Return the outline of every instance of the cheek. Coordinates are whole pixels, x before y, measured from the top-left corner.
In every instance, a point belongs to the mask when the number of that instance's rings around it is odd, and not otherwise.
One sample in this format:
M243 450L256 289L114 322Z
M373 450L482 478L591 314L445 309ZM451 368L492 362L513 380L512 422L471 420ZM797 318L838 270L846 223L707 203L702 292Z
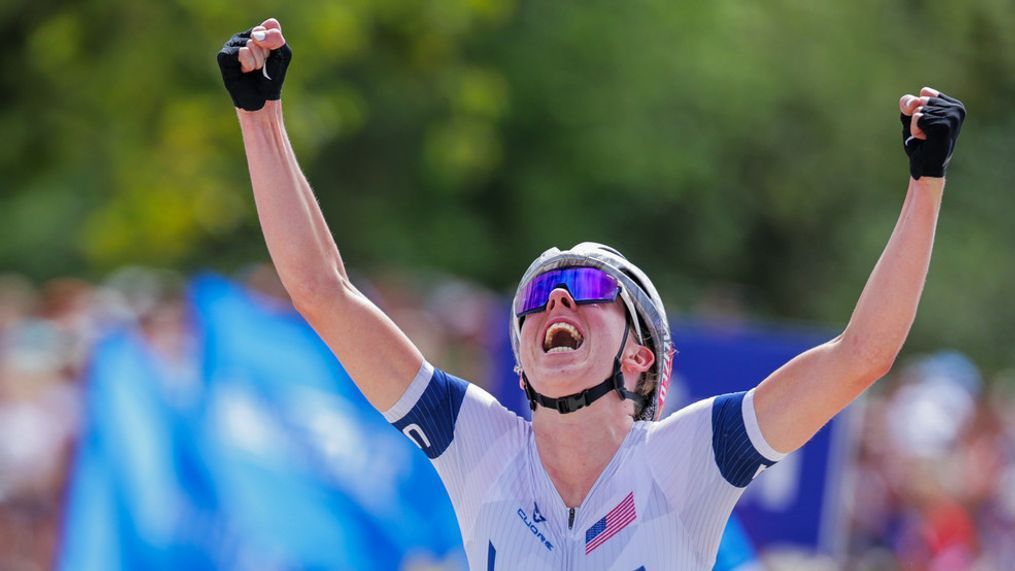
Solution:
M623 309L619 309L613 306L591 306L590 311L585 315L590 328L594 332L598 333L598 337L612 337L612 332L620 329L623 325L625 320Z
M524 320L520 329L519 339L520 353L525 353L530 350L533 345L533 336L538 329L538 325L534 319L529 318Z

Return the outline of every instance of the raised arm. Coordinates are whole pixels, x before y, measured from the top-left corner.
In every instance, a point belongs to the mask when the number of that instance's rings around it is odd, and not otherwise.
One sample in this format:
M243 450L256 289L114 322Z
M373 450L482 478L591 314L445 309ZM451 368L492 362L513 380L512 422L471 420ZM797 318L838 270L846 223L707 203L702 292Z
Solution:
M279 89L291 54L277 20L269 19L259 26L233 37L218 56L223 77L237 107L258 216L273 263L295 306L332 350L373 406L383 411L395 403L421 367L423 356L402 331L381 311L350 283L341 257L314 195L298 164L284 127Z
M910 156L911 176L900 216L887 245L868 280L846 328L837 338L801 354L773 373L757 387L754 402L759 426L766 440L779 452L789 452L802 446L829 420L889 371L911 328L928 270L937 220L945 182L943 176L965 115L961 102L924 87L920 97L906 95L900 101L905 149Z

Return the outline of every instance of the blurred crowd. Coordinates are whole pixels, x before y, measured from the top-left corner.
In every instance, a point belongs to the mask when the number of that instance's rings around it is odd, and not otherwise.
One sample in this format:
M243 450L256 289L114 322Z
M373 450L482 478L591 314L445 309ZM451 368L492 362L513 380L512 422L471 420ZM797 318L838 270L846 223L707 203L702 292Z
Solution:
M866 569L963 570L998 570L1015 568L1015 419L1015 379L998 379L992 383L985 383L975 365L959 353L945 352L916 360L889 378L866 400L859 429L858 448L852 470L852 484L845 499L850 518L849 552L852 569Z
M83 427L90 350L105 332L128 326L142 333L162 362L182 369L173 379L194 379L185 369L195 366L194 343L185 299L186 277L169 271L127 267L97 285L77 278L59 278L37 285L17 275L0 275L0 571L34 571L54 568L59 547L60 526L75 449ZM496 339L486 327L494 311L501 311L501 300L495 293L461 280L435 275L414 275L412 279L394 270L370 279L359 277L356 282L373 298L383 303L389 314L429 354L473 379L487 378ZM257 265L242 270L237 277L267 302L288 303L288 298L271 266Z
M1015 557L1015 378L985 382L974 364L956 353L942 353L918 359L898 369L862 402L856 449L844 492L849 522L846 561L832 564L830 568L943 570L1004 569ZM82 427L89 350L104 332L119 326L135 326L169 362L193 363L183 276L169 272L132 268L119 271L99 285L68 277L37 285L17 276L0 276L0 571L32 571L52 568L59 545L61 514L76 443ZM436 363L476 381L495 378L492 370L504 366L493 358L505 335L488 327L506 307L501 294L452 277L389 271L356 280ZM286 303L285 292L270 267L254 266L241 273L241 280L268 299Z
M0 279L0 564L2 569L31 570L49 568L56 548L62 496L73 446L80 422L81 389L78 381L86 363L89 347L97 335L99 318L90 285L74 279L53 280L37 290L28 282L15 276L5 276Z
M82 427L86 370L91 349L103 332L122 325L137 325L169 353L183 332L181 290L182 278L174 274L133 269L121 271L99 286L74 278L55 279L38 286L16 275L0 275L0 569L16 571L52 569L59 546L59 529L74 449Z

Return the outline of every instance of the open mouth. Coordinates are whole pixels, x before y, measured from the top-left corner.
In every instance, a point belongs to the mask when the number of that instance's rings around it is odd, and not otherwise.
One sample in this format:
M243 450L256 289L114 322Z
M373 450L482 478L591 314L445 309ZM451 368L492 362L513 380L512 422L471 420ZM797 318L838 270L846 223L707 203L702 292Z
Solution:
M565 322L558 321L550 325L546 330L543 341L543 350L547 353L554 353L575 351L582 345L584 338L577 328L570 324Z

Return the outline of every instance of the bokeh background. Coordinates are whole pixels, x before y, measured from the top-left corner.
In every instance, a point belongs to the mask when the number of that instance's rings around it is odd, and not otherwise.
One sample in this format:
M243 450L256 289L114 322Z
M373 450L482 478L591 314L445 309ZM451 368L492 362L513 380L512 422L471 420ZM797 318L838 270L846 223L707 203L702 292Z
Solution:
M1015 305L1012 301L1015 178L1015 4L999 0L812 3L792 0L753 5L732 1L539 3L516 0L269 2L84 0L73 2L7 0L0 8L0 308L0 569L82 568L73 547L73 493L92 434L150 434L133 443L106 439L96 457L148 458L145 482L167 472L180 482L212 481L214 451L171 453L168 463L150 459L171 448L213 397L200 388L217 369L208 364L209 313L200 312L201 288L223 276L276 315L288 311L258 229L237 122L213 57L228 35L275 15L295 51L283 94L288 131L349 267L374 299L406 329L434 363L483 384L505 372L498 324L516 279L542 249L591 239L615 245L651 275L674 317L719 327L806 328L833 332L844 325L898 214L908 175L901 143L897 98L928 84L962 99L970 111L951 167L930 275L914 330L894 372L852 410L856 437L843 457L841 549L831 555L762 548L758 556L773 568L1001 569L1015 554ZM115 560L128 568L172 552L199 567L284 569L358 564L243 551L241 530L228 533L230 553L210 558L166 547L166 523L144 519L165 506L142 502L141 516L122 497L114 510L144 548ZM120 371L100 383L103 350L126 336L157 362L158 391L103 397L144 374ZM399 557L397 566L457 568L455 547L435 541L431 554ZM356 402L335 363L334 383L314 386ZM360 481L376 477L378 466L356 463ZM150 402L147 414L103 403L135 403ZM229 502L196 502L205 516ZM328 447L326 422L310 430Z

